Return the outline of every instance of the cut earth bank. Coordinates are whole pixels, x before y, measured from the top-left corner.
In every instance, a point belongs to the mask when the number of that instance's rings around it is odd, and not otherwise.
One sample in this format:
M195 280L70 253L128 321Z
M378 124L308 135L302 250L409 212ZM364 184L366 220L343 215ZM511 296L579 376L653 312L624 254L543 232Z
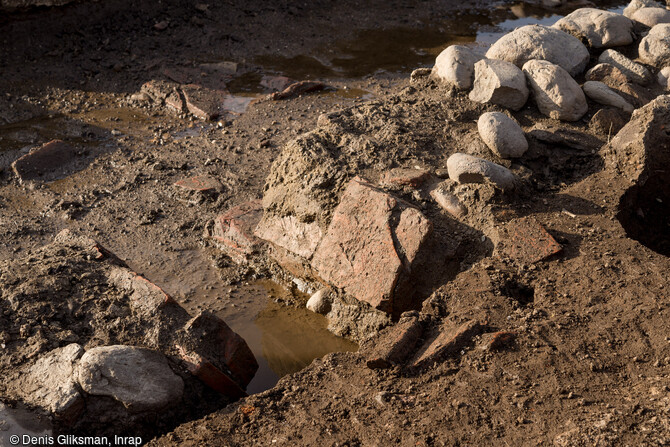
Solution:
M174 221L178 231L207 235L227 249L229 259L243 259L252 267L230 268L229 276L255 270L315 291L334 331L362 342L359 354L331 354L269 390L178 428L154 443L205 445L284 443L310 445L327 439L332 445L438 444L662 445L668 441L668 377L667 212L668 102L655 78L667 61L666 28L649 28L617 17L611 21L624 24L615 54L603 51L587 31L564 28L589 42L589 49L557 28L518 29L530 43L527 54L496 54L495 45L485 59L446 60L469 74L475 92L461 91L444 82L439 62L433 74L418 70L409 85L401 81L379 100L320 115L313 130L286 142L267 179L261 209L244 202L203 226L198 220ZM45 407L26 382L41 365L55 365L67 387L59 387L55 408L92 410L78 424L109 414L132 431L151 423L160 429L191 415L178 415L180 398L213 400L212 407L222 406L226 399L205 391L202 371L236 376L225 354L197 344L226 326L208 315L189 318L180 307L91 240L62 232L55 242L3 265L3 363L16 380L4 384L3 394ZM119 196L143 213L141 224L152 227L171 211L158 208L163 192L139 201L151 180L166 181L185 157L168 147L166 153L137 159L129 154L101 155L74 182L110 171L107 164L129 163L123 184L103 180L75 201L52 201L54 190L37 187L29 200L44 205L46 224L57 214L89 224L103 211L123 222L125 210L118 210ZM162 399L137 404L132 388L92 382L90 371L113 368L116 355L134 359L162 381L153 384ZM18 214L23 223L7 227L7 237L17 236L14 248L31 248L49 235L29 213ZM13 175L3 181L6 220L21 204ZM571 61L549 47L556 35L575 49ZM227 201L209 202L196 193L184 201L196 202L210 214ZM148 308L146 324L136 325L147 301L176 315L167 317ZM233 178L212 173L227 194L241 190ZM131 237L119 245L124 258L132 258ZM190 340L199 357L180 348ZM257 107L265 114L278 106L262 104ZM64 299L57 304L46 298L55 293ZM247 226L250 214L262 221ZM153 352L118 345L151 347ZM630 65L634 57L647 66ZM638 109L631 118L628 105ZM191 338L201 326L205 333Z

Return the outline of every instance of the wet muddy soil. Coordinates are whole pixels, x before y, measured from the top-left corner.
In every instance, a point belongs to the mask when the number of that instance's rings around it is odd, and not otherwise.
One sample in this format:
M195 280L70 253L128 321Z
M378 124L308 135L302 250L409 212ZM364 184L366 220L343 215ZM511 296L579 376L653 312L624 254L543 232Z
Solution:
M523 3L413 2L243 2L212 3L111 1L21 12L0 16L0 260L12 260L51 241L60 229L69 228L88 234L166 291L191 312L212 310L248 341L261 367L247 390L258 395L163 437L159 445L262 444L313 445L321 439L333 439L332 445L468 445L543 445L572 430L564 445L611 445L637 439L633 433L654 433L667 424L667 339L646 336L667 310L664 264L656 254L668 256L665 188L631 192L621 200L639 203L638 209L624 205L619 216L626 234L657 253L634 255L640 245L619 234L615 215L599 215L597 210L613 210L615 197L598 195L617 179L588 179L603 169L594 154L565 155L556 171L543 171L544 158L529 163L541 179L539 187L520 196L529 202L515 208L518 214L539 214L565 248L562 257L549 266L516 268L488 260L464 263L473 271L437 293L446 299L434 310L461 319L487 312L493 326L523 333L515 349L498 357L478 350L417 377L393 370L377 374L364 368L355 353L325 354L358 350L357 344L327 332L325 318L304 310L305 297L291 284L277 284L263 267L239 266L202 236L211 218L238 204L262 197L265 178L284 143L315 127L320 114L373 101L396 100L408 88L410 70L431 65L436 55L449 44L467 42L483 48L502 33L528 23L551 23L577 5L549 8ZM227 116L206 122L131 98L152 78L228 90ZM66 141L77 149L77 160L67 171L52 173L57 180L19 183L10 164L21 155L55 138ZM327 90L283 101L263 100L279 77L326 82ZM461 124L445 140L465 147L471 135L463 129L479 114L456 97L441 114ZM223 188L214 196L192 197L173 184L181 180L202 175L218 179ZM433 88L417 100L434 105L453 92ZM648 232L639 215L654 216L658 231ZM623 2L599 2L598 6L617 11ZM596 321L600 331L591 336L585 321ZM614 372L593 382L592 371ZM580 286L569 279L590 272ZM538 114L531 112L519 120L528 124ZM611 439L612 430L625 434Z

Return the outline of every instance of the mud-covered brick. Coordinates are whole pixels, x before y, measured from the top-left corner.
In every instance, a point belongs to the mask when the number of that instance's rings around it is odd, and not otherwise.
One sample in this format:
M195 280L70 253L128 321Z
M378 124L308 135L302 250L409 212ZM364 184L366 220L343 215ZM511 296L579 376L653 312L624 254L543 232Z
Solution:
M258 368L258 364L252 352L243 338L236 333L221 319L211 313L201 313L186 323L183 329L186 336L182 344L185 348L204 357L220 370L229 370L232 378L237 382L241 388L245 388L254 376Z
M461 349L468 345L475 336L481 333L483 329L483 325L477 321L471 320L456 329L449 326L445 326L441 327L437 335L427 342L418 352L412 364L415 367L421 367L428 366L445 358L457 355Z
M142 276L132 271L125 268L115 268L110 271L109 278L110 283L129 294L131 307L140 314L147 315L152 315L159 309L166 304L175 302L169 295L158 286Z
M423 332L423 326L417 317L402 318L396 325L384 330L379 336L374 339L373 346L366 354L366 365L372 369L378 369L389 368L395 364L399 364L406 360L414 351L417 343Z
M392 312L394 290L401 277L410 275L413 262L432 231L432 224L421 212L407 203L377 188L357 176L348 184L334 213L328 230L316 251L311 266L321 279L341 289L355 298L383 311Z
M212 389L234 400L247 396L247 394L236 382L205 358L196 353L189 351L178 345L176 347L180 354L180 358L184 361L189 372L200 379L204 383Z
M514 332L506 331L499 331L492 333L487 333L482 335L481 340L480 348L486 351L495 351L503 349L512 345L518 335Z
M326 88L325 84L320 82L312 81L300 81L292 84L280 92L276 92L269 95L269 99L274 100L281 100L288 99L299 96L303 94L309 93L322 90Z
M75 374L77 362L84 352L83 348L77 344L71 344L67 346L55 349L44 355L31 365L24 368L21 374L16 380L16 388L19 392L22 399L27 403L51 413L62 423L69 425L73 425L85 409L85 401L76 382Z
M177 190L179 199L182 200L197 204L206 199L214 199L219 193L223 191L223 186L217 179L205 175L201 175L180 180L174 183L174 186Z
M215 218L214 225L211 236L212 238L221 243L222 247L228 254L237 259L254 253L262 242L261 240L254 235L254 230L262 217L263 213L263 209L260 200L245 202L228 210Z
M53 176L54 172L68 165L74 161L77 155L76 149L61 140L54 140L45 144L41 147L29 153L24 155L12 163L13 170L21 182L36 180L48 180Z
M179 85L173 82L159 80L150 80L142 85L140 92L144 93L150 96L153 100L161 103L165 102L170 95L176 92ZM178 108L181 109L181 103Z
M88 237L79 235L69 229L64 229L55 236L54 241L56 243L74 247L80 247L90 252L91 258L99 261L104 260L121 267L127 267L126 263L120 259L113 253L108 250L93 239Z
M212 120L220 116L224 113L223 105L228 93L221 90L210 89L196 85L186 85L182 87L186 108L188 112L197 117L204 120Z
M527 217L519 219L513 220L506 224L502 230L500 248L501 252L505 255L524 263L536 263L561 252L562 247L547 231L538 221L531 217Z
M380 183L385 186L406 186L417 187L423 184L430 176L430 172L426 170L409 168L395 168L386 172L382 176Z

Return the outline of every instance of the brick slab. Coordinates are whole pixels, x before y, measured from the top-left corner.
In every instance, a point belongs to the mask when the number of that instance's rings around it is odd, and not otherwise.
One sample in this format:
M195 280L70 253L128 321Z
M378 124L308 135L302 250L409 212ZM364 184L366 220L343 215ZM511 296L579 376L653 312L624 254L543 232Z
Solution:
M475 321L469 321L455 330L449 327L442 327L439 333L431 340L424 345L419 351L413 363L413 367L422 367L431 365L447 357L457 355L462 348L469 344L472 338L482 332L483 328L479 322Z
M21 182L36 180L43 180L51 178L54 171L72 163L75 159L77 154L76 149L61 140L54 140L45 144L41 147L29 153L24 155L12 163L13 170Z
M318 245L322 238L322 231L317 222L301 222L294 216L266 216L259 224L255 231L256 236L264 240L266 240L294 254L308 260L312 257Z
M393 292L401 275L408 275L412 262L432 230L432 225L420 212L406 203L377 188L357 177L349 183L334 213L327 232L316 251L311 265L316 273L325 281L345 291L360 301L366 302L376 308L390 313L393 309Z
M247 393L233 380L230 377L215 366L208 360L197 353L189 352L181 346L177 345L178 350L181 358L184 361L189 372L200 379L204 383L212 389L232 399L236 400L247 396Z
M260 201L256 200L243 203L233 208L218 216L215 220L214 228L212 232L212 237L223 245L224 250L229 254L235 257L243 257L251 254L255 252L261 242L262 241L253 234L254 230L263 215L263 209Z
M402 363L406 359L412 354L419 338L423 332L423 326L416 316L402 320L374 340L374 348L366 356L366 365L372 369L379 369L388 368L396 364Z
M546 230L538 221L531 217L523 218L510 221L502 231L500 252L512 258L525 263L536 263L561 252L562 247Z
M224 91L210 89L196 85L186 85L182 87L182 92L184 96L185 105L188 112L197 117L204 120L212 120L222 115L224 111L223 108L224 101L229 94Z
M175 302L169 295L158 286L139 274L125 268L119 267L112 269L109 275L109 281L120 289L129 292L131 307L135 310L148 315L153 315L159 309L166 304Z

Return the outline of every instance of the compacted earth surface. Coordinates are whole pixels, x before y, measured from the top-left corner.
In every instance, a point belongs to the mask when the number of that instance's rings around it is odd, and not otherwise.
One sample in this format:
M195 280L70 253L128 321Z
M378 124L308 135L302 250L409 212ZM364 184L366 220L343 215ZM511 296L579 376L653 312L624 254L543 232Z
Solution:
M20 2L0 3L0 271L0 445L41 445L50 436L106 436L110 444L194 445L537 445L658 446L670 444L670 188L670 100L656 76L670 61L670 44L658 64L639 59L640 40L650 32L640 13L617 52L643 63L653 78L633 83L634 74L610 65L590 73L604 50L581 35L588 48L583 67L571 74L577 86L600 80L617 91L624 107L588 93L578 117L566 122L547 112L533 83L520 106L504 107L512 88L482 100L430 70L441 51L452 44L466 44L478 54L513 28L534 23L550 25L577 8L594 7L620 14L626 4L615 2L472 3L411 1L215 2L114 0L27 8ZM498 111L518 122L528 149L511 159L487 141L479 116ZM464 169L453 161L458 153L474 157ZM474 90L486 90L477 71ZM560 83L553 90L567 103Z

